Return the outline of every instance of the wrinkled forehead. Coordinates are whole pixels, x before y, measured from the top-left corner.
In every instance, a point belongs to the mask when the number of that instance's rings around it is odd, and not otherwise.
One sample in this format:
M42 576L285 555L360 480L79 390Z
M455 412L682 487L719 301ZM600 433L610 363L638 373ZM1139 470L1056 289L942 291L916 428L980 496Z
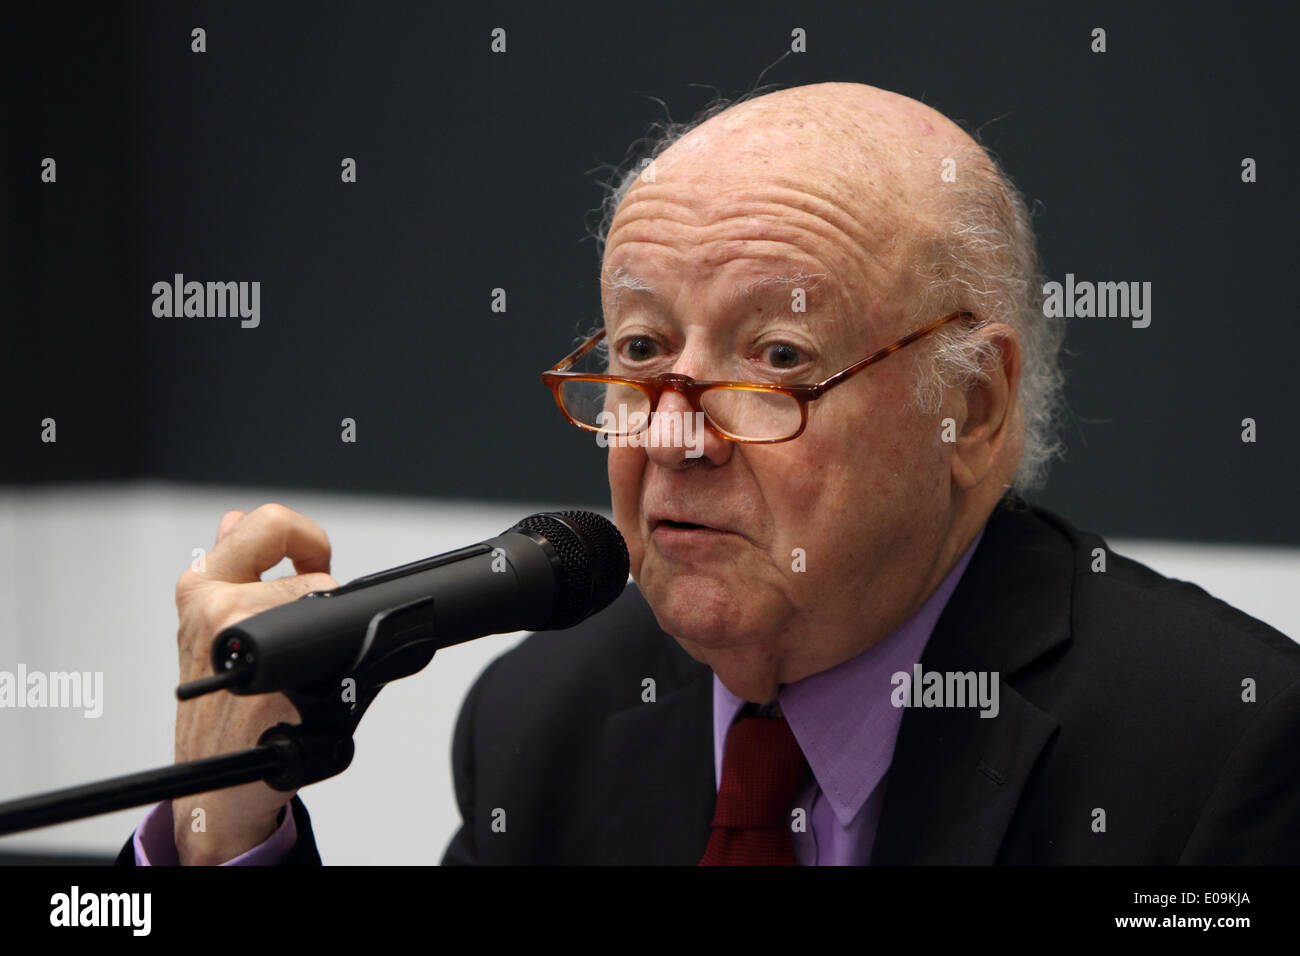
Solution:
M691 268L694 278L726 278L731 285L782 284L797 276L821 276L821 294L839 297L843 306L857 307L905 298L917 281L909 265L936 231L935 192L940 187L945 140L927 120L898 110L766 103L764 98L732 108L685 135L644 169L626 192L611 223L602 277L615 305L624 291L655 280L645 272L655 258L674 259L674 269ZM738 252L752 255L752 262L737 264Z
M712 168L680 167L629 190L610 231L602 273L602 296L607 318L618 314L626 301L645 301L638 293L652 292L659 300L734 311L747 303L760 311L773 307L844 316L870 313L883 320L893 316L914 280L908 264L919 226L895 190L870 191L821 175L808 176L782 168L762 164L731 176Z

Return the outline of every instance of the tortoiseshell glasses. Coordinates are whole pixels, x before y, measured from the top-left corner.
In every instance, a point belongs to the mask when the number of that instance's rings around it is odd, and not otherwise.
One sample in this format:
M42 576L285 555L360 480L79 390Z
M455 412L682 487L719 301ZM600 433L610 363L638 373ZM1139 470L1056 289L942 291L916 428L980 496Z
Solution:
M665 390L680 392L695 412L703 412L709 430L729 441L754 444L779 443L797 438L807 426L807 405L853 375L958 318L974 319L974 313L958 310L886 346L816 384L782 385L746 382L698 381L684 375L669 372L646 379L568 371L602 341L606 332L600 330L540 377L552 391L558 407L571 424L586 431L614 436L627 436L646 430Z

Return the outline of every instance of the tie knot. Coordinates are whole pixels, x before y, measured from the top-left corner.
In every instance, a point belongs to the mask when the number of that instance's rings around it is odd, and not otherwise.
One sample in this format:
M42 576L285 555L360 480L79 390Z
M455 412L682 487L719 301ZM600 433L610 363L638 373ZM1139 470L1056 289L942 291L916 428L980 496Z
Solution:
M806 760L784 717L753 717L740 717L729 729L725 743L722 778L719 788L713 823L714 827L749 828L784 826L790 805L808 779L810 771Z

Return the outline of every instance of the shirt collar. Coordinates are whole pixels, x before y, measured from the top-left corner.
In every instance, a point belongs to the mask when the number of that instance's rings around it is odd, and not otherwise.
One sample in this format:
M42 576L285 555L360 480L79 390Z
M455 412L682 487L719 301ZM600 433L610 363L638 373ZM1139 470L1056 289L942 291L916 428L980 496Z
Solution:
M902 709L891 705L892 674L910 671L920 659L931 633L984 534L983 527L967 550L913 616L865 652L836 666L780 688L777 700L821 788L842 827L853 821L890 766L902 718ZM715 785L720 785L726 734L745 701L731 693L714 674L713 685Z

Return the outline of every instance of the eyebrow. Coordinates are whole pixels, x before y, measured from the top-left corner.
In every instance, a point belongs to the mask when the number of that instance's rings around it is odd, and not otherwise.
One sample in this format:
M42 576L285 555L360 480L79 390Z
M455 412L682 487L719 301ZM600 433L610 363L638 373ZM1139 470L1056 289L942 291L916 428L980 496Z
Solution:
M730 302L734 304L754 296L764 291L768 286L779 285L798 287L805 287L807 292L813 290L826 277L826 273L810 274L800 271L789 275L781 274L773 274L763 275L751 282L734 290L729 297Z
M646 293L655 296L659 295L650 284L621 266L613 270L607 280L602 279L602 283L606 288L614 290L614 300L615 306L621 302L626 292L630 291Z

